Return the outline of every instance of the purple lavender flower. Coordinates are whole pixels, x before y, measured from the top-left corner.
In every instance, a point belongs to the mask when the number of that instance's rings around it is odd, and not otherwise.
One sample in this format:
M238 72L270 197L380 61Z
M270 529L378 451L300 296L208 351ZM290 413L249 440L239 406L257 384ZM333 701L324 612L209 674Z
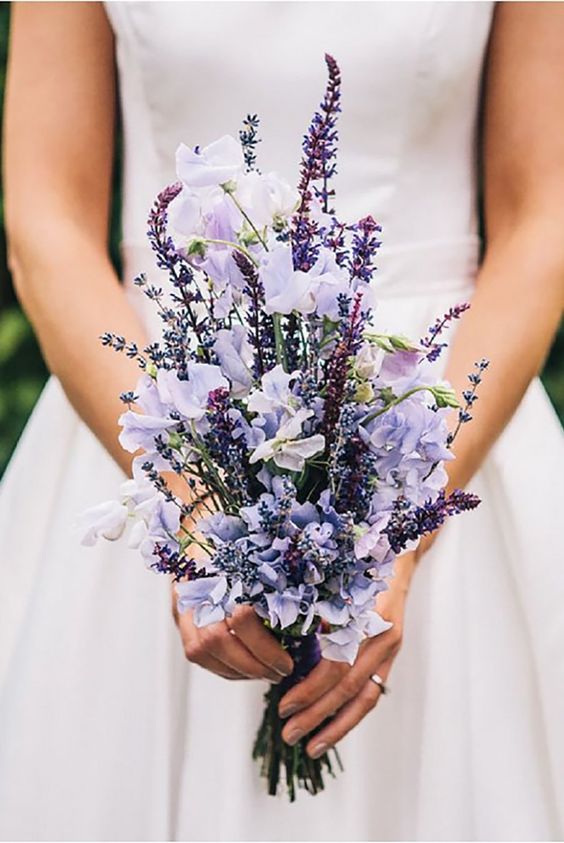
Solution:
M256 147L260 140L258 136L258 128L260 123L258 115L248 115L243 121L243 127L239 132L239 138L241 145L247 173L255 170L256 164Z
M358 221L354 228L354 232L350 265L351 278L370 283L375 269L373 262L375 255L381 244L378 235L383 231L381 227L370 215Z
M428 501L422 506L414 507L408 500L400 498L396 503L388 524L385 529L392 548L396 553L400 553L410 542L415 541L423 535L431 533L438 529L448 517L477 507L481 501L476 495L459 490L455 490L448 497L442 489L434 501Z
M299 185L300 203L292 223L292 241L295 268L308 271L315 262L319 247L319 225L310 215L311 204L314 197L320 198L324 212L329 213L329 201L335 194L329 187L330 180L336 172L336 150L337 138L336 121L340 108L340 90L341 80L339 67L336 62L330 55L326 54L325 58L329 76L324 99L320 106L320 111L315 113L304 139Z
M426 356L428 361L433 362L437 360L446 344L436 341L439 336L454 320L458 320L470 307L470 303L462 303L451 308L429 328L428 334L420 340L420 345L424 348L428 349Z

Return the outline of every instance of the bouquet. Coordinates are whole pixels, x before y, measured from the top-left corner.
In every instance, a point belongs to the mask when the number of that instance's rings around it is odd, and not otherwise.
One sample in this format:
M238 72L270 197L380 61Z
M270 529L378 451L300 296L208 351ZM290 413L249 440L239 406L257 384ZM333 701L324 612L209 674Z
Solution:
M129 453L143 452L133 460L133 479L123 483L120 500L102 504L84 514L84 543L118 538L131 522L130 541L153 571L173 576L180 612L191 610L197 626L221 621L240 604L250 605L294 659L294 673L279 686L271 686L253 752L274 795L284 777L292 801L299 785L314 794L323 788L324 772L333 773L338 757L309 758L303 740L292 748L282 741L278 705L283 694L325 658L354 662L361 642L391 626L375 610L376 595L387 587L395 556L455 514L477 506L477 497L459 490L447 495L444 462L452 459L451 444L461 424L467 422L486 361L478 363L461 406L449 385L433 377L432 366L444 347L441 334L469 305L455 306L418 341L378 332L372 327L377 285L373 279L381 228L370 215L351 224L340 221L332 207L341 78L337 62L327 54L328 81L324 98L306 133L297 191L274 173L262 173L256 168L259 122L255 115L247 116L238 140L226 135L205 148L179 146L176 158L178 182L162 190L149 216L148 237L159 269L167 272L169 282L158 288L143 275L134 280L161 313L162 338L143 349L115 334L103 334L102 343L137 360L142 373L134 392L123 393L120 443ZM186 494L175 495L164 478L171 472L184 483ZM458 427L449 435L444 417L457 407Z

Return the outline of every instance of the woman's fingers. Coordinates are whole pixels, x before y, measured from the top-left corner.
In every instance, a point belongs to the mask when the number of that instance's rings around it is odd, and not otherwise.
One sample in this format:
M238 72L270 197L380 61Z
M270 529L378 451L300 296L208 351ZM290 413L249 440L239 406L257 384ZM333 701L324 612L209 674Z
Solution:
M279 708L280 717L287 718L313 704L332 688L337 685L351 668L348 664L322 659L310 674L285 694L280 703Z
M192 663L198 665L206 670L229 680L246 680L248 677L238 672L231 669L227 665L207 653L200 661L196 661L192 660Z
M381 688L369 679L358 694L341 708L337 715L331 720L329 724L311 739L307 746L307 752L313 759L320 756L340 740L364 718L375 706L381 694Z
M395 652L394 638L387 633L369 641L362 647L356 662L352 668L346 672L341 680L322 696L313 703L292 717L284 727L282 734L283 739L292 746L304 736L319 726L329 717L333 715L347 703L358 695L364 687L372 674L382 672L379 668L391 661Z
M343 706L359 692L362 686L366 682L366 678L359 679L358 675L353 673L353 667L338 684L305 709L290 718L284 727L282 734L283 739L290 745L295 745L299 740L321 724Z
M267 679L273 683L278 683L283 679L281 675L258 660L244 645L237 637L231 633L225 622L221 622L199 629L199 644L200 648L225 664L232 669L242 674L248 678Z
M259 662L229 630L224 621L205 627L197 627L194 623L191 612L186 612L179 615L177 620L186 657L189 661L228 678L266 678L273 682L280 682L281 676Z
M190 662L225 678L232 679L243 679L248 678L239 672L232 669L220 660L216 658L202 646L198 629L193 622L190 612L181 615L177 613L175 618L180 631L183 646L186 657Z
M263 623L251 606L241 606L236 609L231 617L226 620L227 626L235 633L237 637L253 655L257 659L263 664L282 676L287 676L291 674L293 669L293 660L269 631L265 627Z

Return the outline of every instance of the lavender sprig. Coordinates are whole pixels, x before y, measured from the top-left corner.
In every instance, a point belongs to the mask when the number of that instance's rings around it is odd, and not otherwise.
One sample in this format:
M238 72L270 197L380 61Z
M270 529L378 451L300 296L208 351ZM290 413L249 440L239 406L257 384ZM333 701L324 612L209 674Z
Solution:
M300 179L298 187L300 198L298 209L292 221L292 238L295 268L308 271L315 262L320 244L316 242L319 232L319 227L316 221L310 218L311 203L314 197L320 199L323 211L329 214L334 212L329 207L329 199L334 197L334 190L329 188L329 182L336 172L336 146L338 137L336 127L337 116L340 111L341 81L340 70L334 58L327 53L325 59L329 76L324 98L318 111L314 115L303 141L303 155L300 167ZM315 183L321 181L321 188Z
M417 540L422 536L436 531L445 521L449 517L477 507L481 501L477 495L459 490L454 491L447 497L443 489L434 501L429 500L422 506L414 506L404 498L400 498L395 502L394 510L384 531L387 536L393 551L399 553L406 548L409 542Z
M482 375L489 365L489 360L484 358L474 364L476 371L471 373L467 376L471 385L471 389L465 389L462 393L465 403L459 410L458 415L458 422L454 431L448 435L447 442L447 446L451 447L463 424L472 420L471 410L474 403L478 400L477 389L482 379Z
M239 138L243 151L243 155L247 172L255 171L261 173L256 167L256 146L262 141L258 136L258 130L260 122L258 116L249 114L243 121L243 127L239 132Z
M273 320L264 310L264 289L256 268L246 256L240 252L234 250L233 258L246 283L243 293L248 296L248 307L246 313L246 317L250 330L249 339L253 347L255 357L253 371L256 378L260 378L263 374L274 366L276 361L276 346Z
M325 381L327 388L324 414L320 429L326 438L326 442L329 448L335 439L336 427L342 407L347 399L346 391L350 357L356 353L362 338L362 321L361 306L362 296L358 293L355 298L344 337L336 346L327 364L325 374Z
M147 366L147 358L140 352L136 343L127 341L123 336L115 334L111 332L104 332L99 338L103 346L110 348L119 353L124 353L130 359L136 359L140 368L145 370Z
M444 314L442 318L437 318L435 324L429 327L428 334L420 340L420 345L429 350L425 356L428 361L433 362L438 359L442 351L448 344L437 342L437 338L445 328L449 327L451 322L460 318L463 313L467 311L470 307L470 303L462 303L451 308Z
M378 236L382 230L381 226L369 215L356 223L354 230L350 268L351 278L356 278L369 283L376 268L373 263L377 251L381 245L381 241Z

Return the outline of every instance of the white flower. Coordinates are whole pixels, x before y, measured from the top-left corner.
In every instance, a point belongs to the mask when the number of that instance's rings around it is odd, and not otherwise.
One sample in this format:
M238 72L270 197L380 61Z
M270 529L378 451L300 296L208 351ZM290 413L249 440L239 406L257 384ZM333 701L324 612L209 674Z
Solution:
M249 216L255 226L259 228L272 224L273 219L277 217L285 218L292 214L296 208L299 196L296 190L274 172L262 174L253 171L239 178L237 183L236 198Z
M385 358L385 351L372 343L365 341L354 359L353 364L355 373L361 378L365 380L374 380L379 374Z
M237 177L243 170L244 160L240 145L232 136L226 135L196 152L184 144L180 144L176 152L176 170L178 178L189 188L198 188L222 185Z
M293 397L290 388L290 383L296 373L286 373L280 363L261 376L261 389L252 391L248 400L248 411L255 413L273 413L279 410L283 410L289 413L293 413L292 404Z
M102 503L87 510L80 515L79 528L84 531L81 543L87 546L93 546L100 537L110 540L117 540L123 533L126 525L129 512L125 505L114 500Z
M183 188L169 206L168 215L171 226L180 234L191 237L200 232L201 227L202 205L202 200L199 194L186 188Z
M300 409L287 421L281 425L275 437L260 444L252 453L249 460L251 464L259 461L272 459L280 467L292 471L300 471L304 467L306 459L325 449L325 439L323 435L317 434L302 439L298 439L302 431L303 422L313 414L312 410Z

